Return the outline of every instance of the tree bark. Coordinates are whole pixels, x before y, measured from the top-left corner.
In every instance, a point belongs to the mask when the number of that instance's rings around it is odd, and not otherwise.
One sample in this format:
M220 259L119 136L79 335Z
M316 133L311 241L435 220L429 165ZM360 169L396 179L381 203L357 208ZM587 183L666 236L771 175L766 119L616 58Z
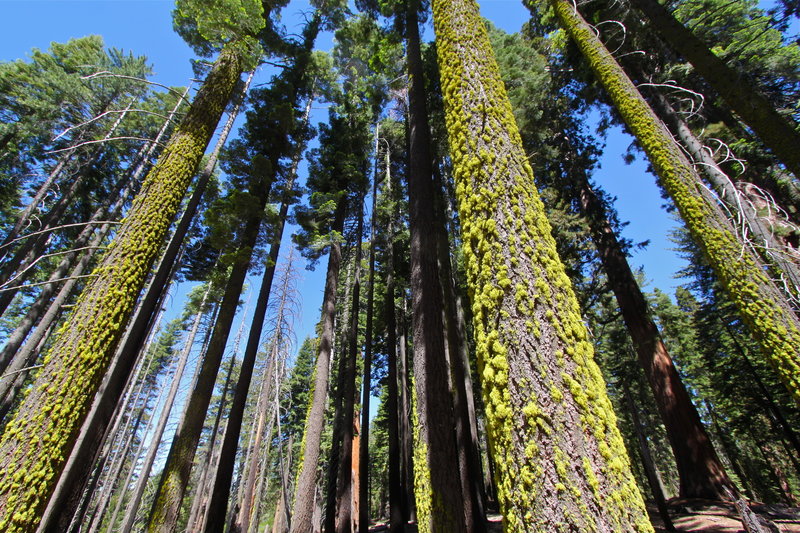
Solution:
M637 354L652 391L674 455L680 479L680 496L686 498L701 498L724 501L735 489L718 457L687 391L660 336L647 304L620 244L606 217L605 209L590 186L584 169L572 168L571 173L576 182L581 209L590 227L592 238Z
M766 276L759 260L737 238L726 217L704 187L696 173L663 124L658 119L629 79L573 6L567 0L551 0L560 21L586 58L628 126L640 142L662 183L677 207L693 239L698 243L725 289L768 360L796 401L800 405L800 323L783 296Z
M116 346L154 260L205 148L239 78L241 60L232 47L223 50L184 119L162 154L159 162L150 172L125 221L100 266L95 270L96 276L83 293L57 339L35 384L0 439L0 529L10 532L33 530L37 525L91 405L92 399L109 367ZM14 480L24 475L27 480L23 485Z
M390 212L385 235L385 244L386 286L384 300L386 331L387 365L388 369L387 386L388 458L389 526L390 533L405 533L408 518L408 510L406 494L407 489L402 469L403 459L401 454L400 435L401 408L398 369L397 327L395 297L394 264L395 214ZM388 150L386 156L387 161L385 181L386 185L385 195L391 200L392 177L389 172L389 155Z
M114 362L107 374L101 391L95 399L73 450L43 517L40 529L51 533L63 531L63 518L74 516L78 503L75 487L84 487L87 482L87 477L101 442L97 437L105 433L143 345L151 330L167 292L168 287L176 271L184 240L200 202L203 193L216 164L217 157L231 129L242 100L241 96L231 113L207 164L197 179L194 190L177 226L161 258L147 290L131 320L127 330L114 355ZM145 170L143 165L136 169L135 180ZM166 123L155 140L158 141L167 128ZM179 101L183 100L188 93L188 87ZM171 115L178 111L177 103ZM152 152L148 152L147 160Z
M468 286L472 302L473 328L500 505L506 531L549 532L555 526L565 530L653 532L635 481L602 376L593 358L593 351L572 286L558 257L554 239L535 185L484 25L475 2L468 0L433 0L433 12L446 121L455 179Z
M204 308L208 297L212 289L210 284L206 290L196 315L190 332L186 340L176 368L166 400L161 410L159 421L151 438L149 450L143 461L135 489L127 508L122 529L122 533L128 533L132 530L139 506L149 479L151 470L175 400L182 380L183 376L204 312Z
M455 422L444 336L442 288L438 270L436 247L436 235L430 229L435 227L434 214L431 142L425 98L424 82L420 51L417 14L418 4L413 1L406 10L407 61L411 84L409 88L409 157L408 180L411 269L412 313L414 348L414 372L417 408L419 440L427 465L418 465L415 474L415 493L417 504L417 520L421 528L435 532L470 532L474 530L471 499L464 499L459 477L454 476L454 472L460 472L458 450L454 435Z
M307 533L313 530L313 521L317 475L324 418L325 405L327 401L329 375L336 308L336 298L339 272L342 258L341 245L337 240L330 246L322 308L322 330L315 372L312 400L305 426L301 466L295 491L295 498L292 515L291 533ZM344 203L339 202L332 230L340 233L343 229L346 210Z
M261 283L240 370L239 378L230 411L220 454L220 461L211 491L211 499L209 503L207 515L209 519L205 525L204 531L211 533L217 531L224 526L237 448L252 375L260 343L264 320L269 302L270 294L279 254L292 191L299 161L302 155L302 149L298 148L294 155L288 181L285 186L284 195ZM304 116L304 124L308 122L313 99L309 97ZM316 34L306 41L312 44Z

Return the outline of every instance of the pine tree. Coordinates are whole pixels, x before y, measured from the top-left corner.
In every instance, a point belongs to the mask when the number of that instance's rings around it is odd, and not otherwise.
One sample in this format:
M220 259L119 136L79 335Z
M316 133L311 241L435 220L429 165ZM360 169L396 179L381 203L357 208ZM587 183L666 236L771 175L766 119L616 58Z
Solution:
M507 529L517 531L550 531L554 523L581 530L603 529L634 531L652 531L632 475L601 374L593 360L592 349L580 317L577 302L557 253L532 177L484 26L474 3L466 1L438 1L433 3L437 46L462 232L477 352L499 500Z
M0 526L7 531L29 531L35 527L91 402L92 396L99 386L125 322L132 311L135 300L204 150L242 72L245 50L233 42L222 51L206 81L155 167L149 174L126 220L101 264L94 272L95 278L83 294L48 355L32 391L25 399L0 440L3 459L0 480Z
M800 346L800 324L782 296L766 277L756 257L747 249L743 251L725 216L704 189L697 175L664 126L656 117L636 89L577 11L568 2L552 0L552 4L561 23L578 46L629 127L642 145L662 183L675 203L693 237L701 246L746 323L760 343L764 352L788 389L800 404L800 364L797 351Z

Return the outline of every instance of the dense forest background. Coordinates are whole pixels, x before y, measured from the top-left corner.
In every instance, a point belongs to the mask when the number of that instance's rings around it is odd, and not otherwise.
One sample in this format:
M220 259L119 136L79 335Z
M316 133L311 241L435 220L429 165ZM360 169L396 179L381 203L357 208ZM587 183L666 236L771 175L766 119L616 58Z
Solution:
M790 0L761 5L747 0L580 2L557 0L490 4L495 15L482 20L476 5L466 0L291 3L248 0L177 0L170 22L192 53L191 75L169 54L139 55L96 33L42 46L0 64L0 334L0 529L7 531L367 531L370 527L395 531L647 531L688 527L697 508L723 514L747 531L794 531L800 476L800 270L798 93L800 86L799 6ZM175 46L175 37L154 31L159 46ZM125 10L117 6L112 18L125 25Z

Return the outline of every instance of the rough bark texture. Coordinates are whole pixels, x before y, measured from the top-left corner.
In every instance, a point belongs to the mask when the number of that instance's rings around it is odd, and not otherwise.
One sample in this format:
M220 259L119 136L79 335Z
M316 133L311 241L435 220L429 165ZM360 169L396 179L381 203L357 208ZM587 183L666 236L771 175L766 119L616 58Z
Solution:
M424 463L417 465L415 480L418 526L420 531L438 533L454 533L472 531L472 517L471 500L463 498L459 472L458 450L454 436L455 422L444 336L442 292L438 269L436 235L433 231L435 210L430 147L431 143L425 99L424 79L420 53L416 2L411 2L407 14L407 60L411 83L409 89L409 157L408 176L412 309L417 426L417 453Z
M800 324L783 297L766 276L757 258L736 237L727 219L718 206L709 196L696 173L663 124L658 119L628 78L570 2L566 0L551 0L560 21L586 58L595 74L608 93L617 109L646 152L652 165L679 211L693 239L701 248L722 284L769 361L799 405L800 403Z
M709 47L678 21L656 0L636 0L632 2L649 18L659 35L675 50L692 64L695 69L761 139L796 177L800 178L800 134L796 125L787 117L781 115L769 101L744 75L729 67L709 49Z
M123 225L101 264L94 272L95 278L83 293L59 334L31 391L23 402L15 418L9 422L0 442L0 529L8 532L34 530L94 397L111 360L115 346L132 311L137 297L208 142L241 73L240 59L232 49L224 49L183 121L148 176Z
M709 183L738 221L739 231L749 239L752 247L769 266L772 272L784 281L777 286L786 293L787 299L796 299L800 290L800 252L780 238L780 234L789 231L795 231L799 228L787 220L774 216L771 208L763 209L767 204L751 201L746 192L751 184L740 182L736 184L727 176L717 164L711 153L694 134L687 123L683 121L666 97L658 91L652 91L650 102L654 110L666 124L687 152L698 171L707 178Z
M342 257L340 242L334 242L330 248L322 309L322 331L314 376L314 388L301 446L302 454L301 466L296 487L291 528L291 533L307 533L313 530L314 496L316 491L317 471L319 464L321 439L324 422L324 412L327 399L329 375L329 367L332 349L338 280ZM333 230L338 232L342 231L346 209L343 204L337 208L337 215Z
M175 273L175 264L182 248L182 243L194 214L191 206L198 204L204 188L203 182L212 171L207 166L197 181L191 198L150 282L147 290L131 320L126 333L119 345L100 392L94 402L46 509L40 525L40 530L58 532L63 531L69 520L77 511L81 494L86 486L91 468L106 431L125 388L145 340L166 295L168 285ZM189 90L188 86L170 116L174 116ZM149 159L155 150L156 144L152 143L144 159ZM167 130L166 122L154 141L158 142ZM133 176L137 179L146 166L142 163ZM220 138L230 131L231 126L227 125Z
M485 496L481 466L469 356L463 310L455 287L450 256L450 244L445 223L447 215L442 192L442 181L438 172L434 169L434 182L436 197L436 217L437 249L443 293L444 317L454 402L456 429L462 490L465 499L471 499L472 517L471 526L476 533L486 532Z
M522 532L581 531L652 531L616 422L573 291L560 260L533 178L477 5L469 0L434 0L433 7L446 116L460 218L477 353L500 504L506 531Z
M402 458L400 448L400 407L402 402L399 402L397 333L394 272L394 215L391 213L386 231L386 275L385 310L387 362L388 369L387 382L387 389L388 455L389 528L391 533L404 533L408 514L405 493L406 489L402 472ZM391 176L387 173L385 179L387 184L386 195L391 198Z

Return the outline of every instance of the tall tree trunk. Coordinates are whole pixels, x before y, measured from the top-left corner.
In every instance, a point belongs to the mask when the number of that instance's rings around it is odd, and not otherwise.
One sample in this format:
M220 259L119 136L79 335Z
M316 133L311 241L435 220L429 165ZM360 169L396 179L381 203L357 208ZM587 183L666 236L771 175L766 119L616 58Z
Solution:
M402 495L405 512L404 521L416 521L416 500L414 496L414 474L413 437L411 425L411 415L412 409L411 402L409 368L407 329L406 319L407 315L407 299L403 296L403 309L399 326L398 352L398 384L400 388L399 395L399 410L400 420L399 426L400 454L402 459L401 466L401 473L404 491Z
M195 490L195 494L187 525L190 531L200 531L204 514L204 504L206 504L207 498L209 492L207 488L208 475L211 472L217 436L219 432L232 376L236 365L234 359L232 359L226 375L218 408L211 431L211 436ZM239 349L233 351L235 357Z
M166 295L169 284L176 272L178 259L181 254L184 239L190 227L208 181L216 165L217 157L229 134L243 98L241 95L229 116L206 166L198 177L195 188L176 228L161 258L147 290L131 320L128 328L114 355L114 362L107 374L101 391L95 399L80 434L42 519L41 529L50 533L64 531L63 518L74 516L79 502L75 495L84 492L75 488L84 486L101 442L98 437L105 434L117 404L129 379L141 348L151 330ZM241 94L244 95L252 76L252 72ZM156 140L166 131L166 124L159 133ZM137 168L137 173L143 172L144 166ZM188 93L188 86L181 99ZM172 113L177 111L177 104Z
M590 186L584 168L571 168L570 173L576 182L578 198L584 215L590 227L592 238L637 354L652 391L674 455L680 479L680 495L685 498L728 499L729 493L735 489L717 456L700 418L664 344L647 304L620 244L607 218L604 207Z
M435 226L434 217L431 142L425 98L424 80L420 49L417 13L419 3L411 2L406 11L407 61L411 84L409 88L409 157L408 178L412 305L415 382L419 439L427 465L417 465L415 476L415 492L417 503L417 520L422 529L434 532L473 532L474 528L471 499L464 499L460 479L452 474L459 471L458 451L454 436L455 421L444 338L442 290L438 271L435 234L430 229Z
M651 101L654 110L661 116L691 157L698 171L707 177L708 181L721 199L735 215L734 219L742 218L740 232L742 239L749 243L752 235L752 246L755 252L759 254L775 274L784 281L777 286L785 292L788 299L797 301L800 296L800 253L780 240L778 233L789 225L787 220L784 227L776 227L777 220L759 213L760 206L753 204L744 192L722 171L710 153L676 112L666 97L658 91L652 91Z
M284 188L284 196L279 213L259 291L232 405L230 411L220 454L220 461L213 484L207 514L209 518L205 525L205 531L213 532L224 526L235 460L244 412L253 371L260 343L264 320L269 302L270 294L283 236L284 229L298 165L302 154L302 147L298 147L294 154L288 180ZM304 128L309 118L313 99L309 97L303 119ZM316 32L306 42L313 43Z
M473 516L471 525L476 533L482 533L486 531L485 493L483 484L471 374L463 310L455 289L455 281L452 270L450 255L450 245L447 232L447 212L444 205L443 184L438 169L434 168L433 174L435 195L437 251L443 294L444 321L451 372L451 380L454 397L455 420L462 488L464 499L470 498Z
M248 456L245 460L245 472L244 481L241 492L239 516L235 527L238 532L248 533L250 528L254 497L254 490L256 483L261 453L262 442L264 434L264 424L269 414L271 390L270 373L277 373L278 342L273 342L269 362L259 392L255 418L251 432L251 440L248 450Z
M761 139L764 143L795 176L800 180L800 153L797 149L800 144L800 132L797 125L789 118L779 113L766 97L740 73L729 67L709 49L707 45L676 19L656 0L634 0L633 4L645 14L661 37L676 51L693 65L695 69L705 80Z
M34 385L0 439L0 529L10 532L33 530L38 523L98 388L110 364L117 343L153 262L204 150L239 78L241 60L233 47L225 47L189 110L162 154L159 162L150 172L125 221L101 264L95 271L96 276L83 293L55 342ZM27 483L17 483L21 475Z
M405 533L408 517L408 510L405 494L406 490L402 468L403 461L400 450L400 429L401 413L400 390L398 382L397 322L396 317L394 269L394 240L395 236L394 223L394 213L390 213L385 235L385 244L386 286L384 298L386 333L387 365L388 369L386 406L388 427L388 482L389 504L389 533ZM389 163L390 155L387 149L386 157L385 194L391 201L392 195L391 189L392 181Z
M59 292L42 317L38 326L22 348L17 352L6 370L9 377L0 381L0 420L4 419L13 406L19 392L22 388L28 375L25 369L33 366L40 354L39 347L46 338L46 334L51 331L62 311L63 307L73 292L75 286L96 254L90 250L84 254L70 274L70 279L66 281ZM107 223L101 229L90 244L91 248L97 248L105 238L112 227Z
M344 364L340 364L339 371L342 378L338 381L342 386L339 394L341 402L341 417L334 424L341 423L340 437L341 441L336 488L335 515L336 522L334 530L338 533L350 533L354 516L353 503L353 478L352 473L355 406L355 387L357 359L359 351L358 335L361 297L360 293L361 283L363 239L363 195L359 207L355 240L354 279L347 339L347 353L343 349L341 354ZM326 531L335 531L327 528Z
M94 511L94 515L88 528L87 529L90 533L94 533L99 530L102 521L118 482L121 473L133 442L142 420L144 412L144 406L137 414L135 422L129 430L108 470L106 476L105 481L102 485L102 496L97 506Z
M369 529L370 516L369 495L369 419L372 373L372 341L374 290L375 266L375 245L377 194L379 158L379 126L376 122L375 137L375 169L373 178L369 249L369 267L366 309L365 339L363 365L363 374L361 412L361 422L359 436L359 448L358 452L359 460L358 485L359 489L358 499L360 503L358 517L358 524L357 531L366 533ZM387 165L386 179L390 178ZM387 162L389 154L387 149Z
M340 242L334 242L330 247L322 309L322 330L315 372L312 400L306 421L303 442L301 466L295 491L295 498L292 517L291 533L307 533L313 530L313 520L317 475L324 418L325 405L327 401L329 374L335 317L338 279L342 256ZM336 216L332 229L341 233L343 229L346 210L344 202L337 206Z
M104 434L92 437L96 443L97 453L88 467L91 471L84 474L85 482L80 488L79 494L73 494L71 498L74 502L68 508L71 514L67 516L61 515L53 524L48 516L52 507L48 504L47 511L37 532L52 530L60 533L66 531L71 532L78 531L86 516L93 496L108 462L112 460L115 442L119 440L126 430L120 430L126 414L133 409L137 398L141 396L147 381L143 376L145 369L149 368L155 357L155 353L150 351L154 338L153 334L142 349L135 368L129 381L126 385L122 398L114 411L113 426L106 428ZM64 490L64 475L59 480L54 494ZM159 325L163 314L158 319ZM71 467L68 461L67 468ZM86 438L82 433L81 437Z
M623 392L627 407L630 414L634 430L639 446L643 466L660 516L665 526L668 531L676 531L670 517L663 490L648 444L641 425L637 409L627 383L623 383Z
M127 492L134 474L139 459L144 451L146 442L144 437L150 433L154 420L155 408L160 404L163 394L168 389L163 382L159 387L159 391L154 403L154 408L142 434L139 444L134 454L131 455L131 463L126 478L118 490L119 494L117 501L109 522L111 528L115 527L119 514L122 510L125 502L125 493ZM173 361L171 366L165 375L169 375L173 373L177 361ZM145 403L143 410L147 407Z
M628 126L640 142L661 181L677 207L693 238L700 246L719 279L764 353L798 404L800 399L800 324L783 296L766 276L757 258L737 238L724 214L702 185L698 176L665 127L658 119L628 78L570 2L566 0L551 0L560 21L586 58Z
M485 28L476 4L470 0L433 0L433 12L447 128L453 163L467 277L472 303L474 336L498 487L498 497L507 531L550 532L555 524L567 531L653 531L635 482L602 375L593 358L593 350L581 318L579 306L560 259L527 160Z

